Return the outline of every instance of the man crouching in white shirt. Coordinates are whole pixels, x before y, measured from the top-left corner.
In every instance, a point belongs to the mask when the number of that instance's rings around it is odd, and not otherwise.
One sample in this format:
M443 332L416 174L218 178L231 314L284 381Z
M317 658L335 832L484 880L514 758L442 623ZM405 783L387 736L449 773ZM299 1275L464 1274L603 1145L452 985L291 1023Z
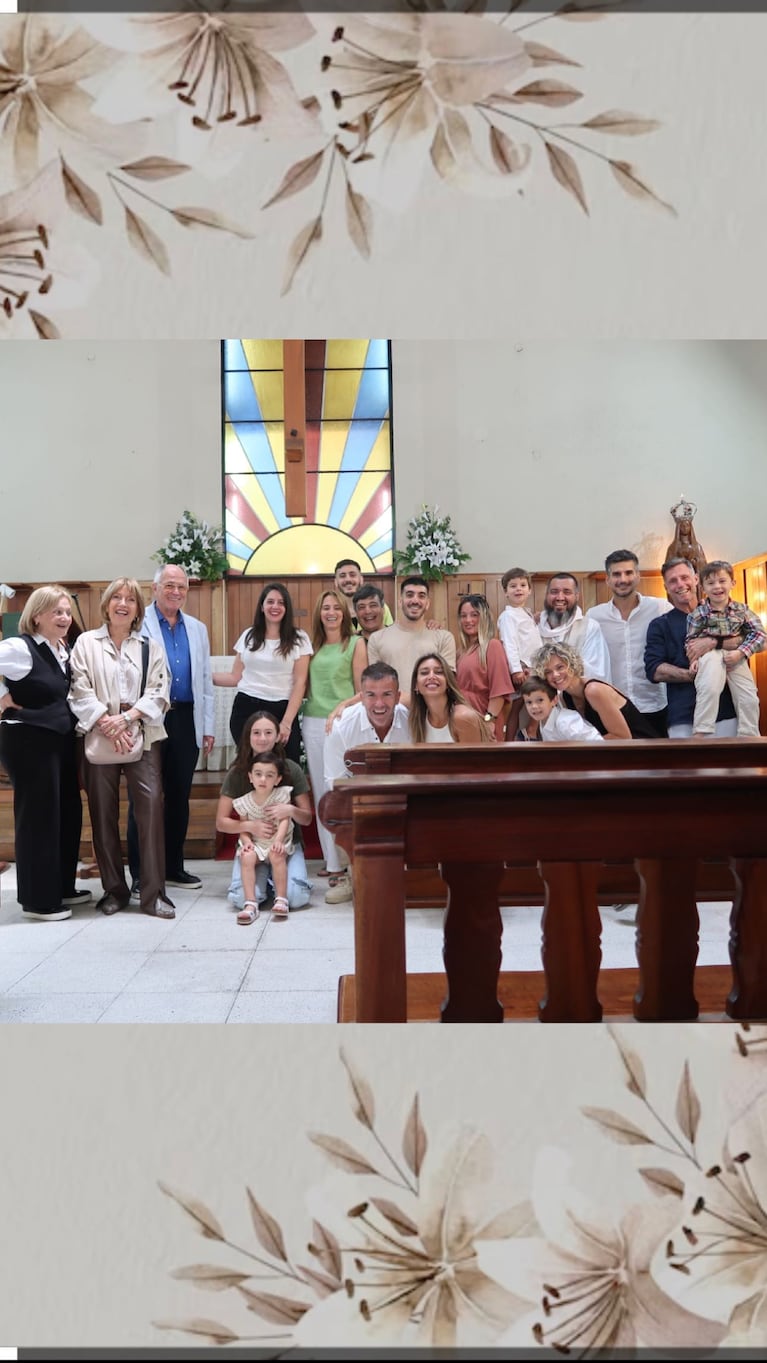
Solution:
M354 747L377 742L389 744L410 743L407 709L399 703L400 692L397 671L385 662L374 662L363 671L361 679L361 701L346 708L335 722L324 746L324 782L326 791L332 788L334 781L350 775L345 762L346 751ZM326 893L326 903L342 903L352 900L352 883L348 869Z

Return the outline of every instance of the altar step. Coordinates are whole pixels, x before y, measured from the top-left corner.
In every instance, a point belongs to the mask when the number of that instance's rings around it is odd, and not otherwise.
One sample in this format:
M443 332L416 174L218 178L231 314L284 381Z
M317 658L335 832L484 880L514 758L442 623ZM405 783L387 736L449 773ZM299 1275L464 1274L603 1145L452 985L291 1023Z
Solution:
M545 978L542 971L508 971L499 975L498 998L503 1005L505 1022L534 1021L538 1016L538 1004L545 994ZM439 1022L440 1010L447 993L446 976L442 973L408 973L407 978L407 1022ZM604 970L599 974L598 992L605 1018L619 1016L633 1020L633 1001L638 985L638 970L629 968ZM725 1001L732 984L732 972L728 965L699 966L695 973L695 994L699 1005L701 1018L725 1020ZM355 1022L355 976L347 975L339 979L337 1021L342 1022Z

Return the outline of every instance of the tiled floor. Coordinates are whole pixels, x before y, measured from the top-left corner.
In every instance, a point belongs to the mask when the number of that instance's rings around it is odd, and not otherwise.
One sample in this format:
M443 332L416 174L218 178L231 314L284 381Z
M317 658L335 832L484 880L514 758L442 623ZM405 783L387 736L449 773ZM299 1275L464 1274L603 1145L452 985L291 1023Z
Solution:
M72 919L50 924L26 920L15 898L15 870L12 866L0 879L0 1022L136 1022L334 1023L338 977L353 970L353 906L324 904L325 880L315 877L311 905L283 922L273 922L266 911L252 927L240 927L225 897L231 868L228 862L202 861L187 864L204 879L202 891L171 890L178 917L170 923L144 916L135 908L107 919L95 907L100 882L82 882L94 892L94 905L74 911ZM540 970L540 908L504 909L503 969ZM415 972L441 969L442 914L439 910L411 910L407 916L408 969ZM603 963L608 966L634 966L634 910L603 909ZM701 905L700 964L727 963L729 904Z

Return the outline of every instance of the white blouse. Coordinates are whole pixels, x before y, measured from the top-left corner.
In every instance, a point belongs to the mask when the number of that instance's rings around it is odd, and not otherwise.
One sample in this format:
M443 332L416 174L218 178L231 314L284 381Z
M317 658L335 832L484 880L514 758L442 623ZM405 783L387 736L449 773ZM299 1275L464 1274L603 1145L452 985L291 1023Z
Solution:
M242 659L244 672L236 690L252 697L276 701L288 701L292 689L294 664L299 657L313 655L313 649L308 636L304 631L298 630L298 642L285 658L277 652L280 639L266 639L260 649L254 650L245 647L245 639L249 631L244 631L234 645L234 652Z
M0 675L10 681L18 681L27 676L32 670L32 660L25 640L19 636L0 641ZM37 645L47 643L64 673L69 656L69 650L61 640L52 645L40 632L31 636ZM12 708L0 713L0 722L11 723L21 722L13 718L14 713ZM4 680L0 679L0 699L10 692Z

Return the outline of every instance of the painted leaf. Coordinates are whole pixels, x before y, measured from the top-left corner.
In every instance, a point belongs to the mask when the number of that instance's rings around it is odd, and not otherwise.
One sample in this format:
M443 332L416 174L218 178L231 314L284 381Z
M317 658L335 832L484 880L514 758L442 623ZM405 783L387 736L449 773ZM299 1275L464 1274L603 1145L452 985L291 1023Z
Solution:
M129 240L136 251L167 275L171 274L169 257L164 243L148 224L130 209L125 207L126 229Z
M286 173L277 190L262 207L267 208L280 201L310 186L317 177L325 154L325 149L295 163Z
M547 141L545 144L551 171L554 177L561 186L575 197L584 212L588 215L589 211L581 176L574 158L567 152Z
M701 1113L701 1105L691 1079L688 1061L685 1062L677 1094L675 1113L678 1124L684 1136L694 1146Z
M671 1194L682 1198L684 1192L684 1184L673 1172L662 1168L641 1168L637 1170L653 1192L660 1196Z
M316 1255L323 1267L329 1275L340 1281L342 1273L342 1258L339 1244L334 1235L325 1228L322 1224L315 1220L312 1229L313 1241L309 1248Z
M246 1188L250 1211L256 1237L263 1248L270 1254L286 1263L288 1259L280 1226L277 1222L257 1201L251 1190Z
M362 256L366 259L370 258L373 217L369 202L360 194L352 190L347 182L346 199L346 210L347 226L351 240Z
M427 1136L420 1115L419 1099L416 1093L406 1124L403 1136L403 1154L408 1166L415 1175L419 1175L428 1145Z
M537 103L550 107L563 107L573 103L582 97L582 93L566 83L553 79L547 79L534 82L515 91L514 95L516 100Z
M29 316L35 328L38 338L44 340L57 340L61 338L58 328L44 315L32 309L29 309Z
M369 1173L376 1174L377 1170L362 1156L342 1139L323 1135L319 1133L308 1133L309 1140L323 1150L333 1164L347 1172L356 1173Z
M168 178L190 171L190 166L172 159L160 156L149 156L121 166L122 171L138 179L152 181Z
M533 1236L537 1230L537 1223L532 1203L527 1200L498 1214L474 1232L474 1240L492 1240L509 1238L517 1236Z
M299 233L291 245L288 255L287 268L281 292L283 296L288 292L292 285L298 271L304 262L312 246L320 241L322 237L322 217L317 217L304 228Z
M585 1116L599 1125L608 1136L619 1144L653 1144L652 1140L640 1129L619 1113L608 1109L585 1107L581 1109Z
M617 181L626 192L633 197L654 203L673 215L677 216L675 208L670 204L660 198L647 184L640 180L634 167L628 162L609 160L610 168Z
M456 160L447 138L444 129L440 123L437 128L430 147L430 157L436 171L444 179L449 179L455 168Z
M239 1291L245 1300L249 1309L271 1323L286 1324L296 1324L310 1308L307 1304L293 1299L268 1293L258 1292L240 1286Z
M240 1336L227 1327L217 1322L204 1318L193 1318L188 1320L152 1321L154 1328L165 1330L174 1330L203 1337L213 1344L226 1344L238 1340Z
M630 1093L641 1098L646 1097L646 1080L644 1068L640 1058L624 1041L616 1029L608 1027L609 1034L620 1054L627 1077L627 1087Z
M596 116L581 124L582 127L618 135L632 136L639 135L653 131L662 126L658 120L650 119L621 110L608 110Z
M354 1112L355 1118L367 1128L372 1130L375 1122L375 1108L372 1090L367 1082L354 1068L342 1046L340 1050L340 1059L346 1071L352 1090L356 1106Z
M528 41L523 44L531 61L534 66L560 64L580 68L582 64L559 52L545 45L532 41Z
M99 196L70 168L61 157L61 170L66 200L70 207L82 217L99 225L103 224L103 210Z
M205 1238L223 1241L225 1237L223 1229L213 1213L202 1203L198 1199L189 1198L177 1192L163 1182L159 1182L158 1186L163 1193L177 1203L192 1219Z
M385 1199L371 1198L371 1204L376 1207L380 1214L404 1236L419 1235L418 1227L406 1213L392 1201Z
M253 238L253 233L214 211L206 208L190 207L180 207L170 210L175 220L185 228L192 228L201 227L225 232L243 239L248 240Z
M207 1264L194 1264L170 1271L170 1277L182 1281L192 1281L198 1287L213 1291L222 1291L247 1281L251 1274L219 1266Z
M308 1285L312 1287L320 1298L324 1298L336 1292L340 1285L340 1279L329 1276L305 1265L296 1265L296 1270Z
M489 130L490 148L493 159L499 170L504 174L513 174L518 173L527 166L531 157L531 150L528 145L516 143L501 129L491 126Z

